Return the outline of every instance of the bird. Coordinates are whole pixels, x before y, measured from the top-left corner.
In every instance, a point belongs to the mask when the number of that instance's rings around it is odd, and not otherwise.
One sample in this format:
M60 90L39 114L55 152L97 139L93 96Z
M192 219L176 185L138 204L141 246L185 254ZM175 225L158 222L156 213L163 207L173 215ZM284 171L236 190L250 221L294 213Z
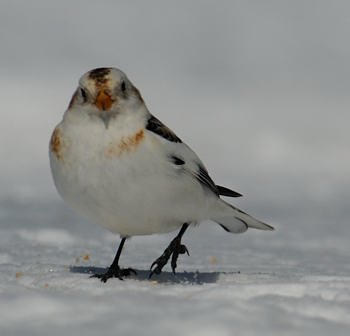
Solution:
M257 219L222 199L222 196L231 197L241 197L240 193L214 183L203 163L194 151L148 110L139 90L132 83L123 71L110 67L101 67L89 71L82 76L65 112L62 120L55 128L50 139L49 150L50 166L55 186L62 199L81 215L110 231L119 235L121 240L114 259L105 273L92 275L104 282L111 278L123 279L127 276L137 273L133 268L120 268L119 260L125 241L132 236L159 234L179 230L162 255L151 264L148 278L160 274L166 264L170 261L174 275L179 255L189 253L187 247L180 241L189 226L208 220L218 224L226 231L232 233L243 233L249 228L273 231L273 227Z

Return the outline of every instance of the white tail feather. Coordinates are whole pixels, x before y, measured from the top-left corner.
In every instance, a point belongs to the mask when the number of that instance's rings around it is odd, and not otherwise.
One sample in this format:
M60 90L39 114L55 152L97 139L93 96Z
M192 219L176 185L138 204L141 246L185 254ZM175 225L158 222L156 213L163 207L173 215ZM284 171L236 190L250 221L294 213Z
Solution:
M233 233L241 233L245 232L249 228L253 228L263 230L273 230L275 229L271 226L258 220L246 213L226 202L220 199L220 205L224 206L224 210L221 206L221 211L217 215L212 217L212 220L216 222L220 225L227 231Z

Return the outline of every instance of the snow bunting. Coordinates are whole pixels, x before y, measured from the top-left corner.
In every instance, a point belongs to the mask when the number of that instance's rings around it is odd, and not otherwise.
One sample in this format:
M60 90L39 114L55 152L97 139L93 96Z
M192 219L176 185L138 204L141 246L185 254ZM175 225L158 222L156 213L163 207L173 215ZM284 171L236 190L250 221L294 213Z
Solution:
M113 276L121 279L134 271L130 268L124 269L119 268L119 258L124 244L127 238L136 235L146 235L169 232L180 228L178 235L174 238L161 256L155 260L150 269L150 276L160 273L171 257L171 266L174 274L179 254L188 253L187 247L181 244L181 239L188 226L208 219L217 223L227 232L242 233L250 227L263 230L274 230L272 227L258 220L223 200L219 196L237 197L242 195L234 191L215 184L198 156L171 130L149 112L139 91L121 70L114 68L98 68L88 72L82 76L62 120L55 129L51 137L49 154L52 174L57 190L64 200L80 214L111 231L120 234L121 241L114 260L106 273L94 275L105 282Z

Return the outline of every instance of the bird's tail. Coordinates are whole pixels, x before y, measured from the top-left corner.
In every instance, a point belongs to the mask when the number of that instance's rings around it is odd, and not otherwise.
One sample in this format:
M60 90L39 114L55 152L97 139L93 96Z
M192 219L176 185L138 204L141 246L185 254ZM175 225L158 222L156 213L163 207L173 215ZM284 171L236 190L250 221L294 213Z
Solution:
M248 214L226 202L220 199L219 208L217 213L211 219L220 225L224 229L229 232L234 233L241 233L245 232L249 228L253 228L261 230L273 230L275 229L271 226L256 219Z

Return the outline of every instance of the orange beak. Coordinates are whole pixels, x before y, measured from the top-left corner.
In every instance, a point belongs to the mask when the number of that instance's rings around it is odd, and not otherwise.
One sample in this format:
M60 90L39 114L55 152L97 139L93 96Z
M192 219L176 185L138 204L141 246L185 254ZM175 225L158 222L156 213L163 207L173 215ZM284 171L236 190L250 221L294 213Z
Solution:
M113 101L113 100L110 95L103 90L104 91L100 91L97 96L95 102L96 107L100 110L108 110L111 108Z

